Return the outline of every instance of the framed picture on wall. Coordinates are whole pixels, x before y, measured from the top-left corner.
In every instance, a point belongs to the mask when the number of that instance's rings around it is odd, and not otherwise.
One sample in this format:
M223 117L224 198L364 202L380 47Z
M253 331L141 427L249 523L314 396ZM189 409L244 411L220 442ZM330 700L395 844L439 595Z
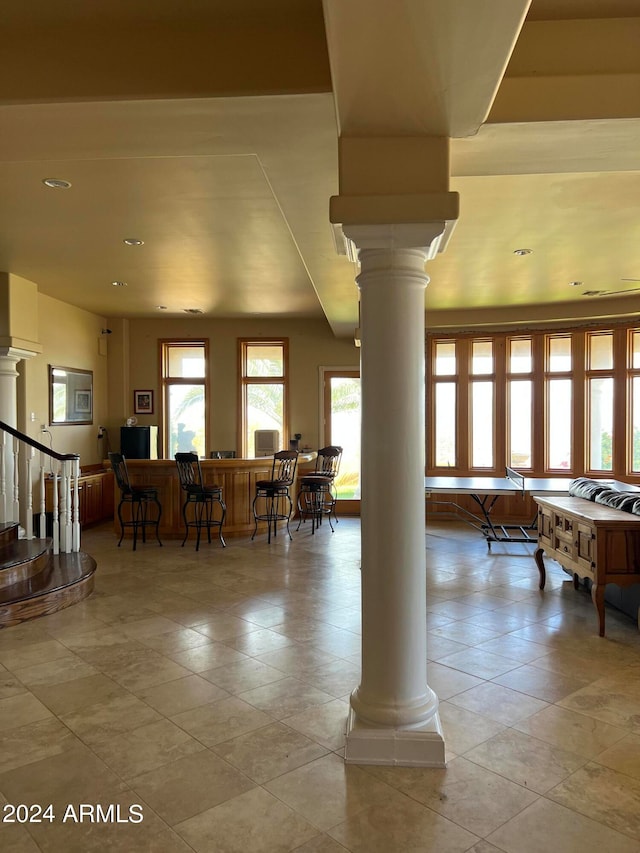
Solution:
M91 402L91 395L92 393L90 389L76 389L74 397L74 404L75 412L81 414L90 414L92 409Z
M134 414L153 414L154 410L153 399L153 390L134 390Z

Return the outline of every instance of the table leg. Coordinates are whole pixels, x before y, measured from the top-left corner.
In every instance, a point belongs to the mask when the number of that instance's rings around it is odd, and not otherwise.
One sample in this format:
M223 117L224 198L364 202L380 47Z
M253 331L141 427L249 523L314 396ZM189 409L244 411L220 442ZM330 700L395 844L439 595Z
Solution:
M604 602L605 584L598 584L594 582L591 588L591 597L598 614L599 626L599 636L603 637L605 633L605 609Z
M534 557L540 576L539 589L543 590L545 586L546 580L546 571L545 566L543 560L543 548L538 547L534 553Z

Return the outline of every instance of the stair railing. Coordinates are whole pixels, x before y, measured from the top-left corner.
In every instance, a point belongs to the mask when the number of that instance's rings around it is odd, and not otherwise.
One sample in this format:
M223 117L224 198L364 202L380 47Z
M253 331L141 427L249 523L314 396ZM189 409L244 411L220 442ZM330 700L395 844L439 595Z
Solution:
M24 524L24 539L47 538L46 483L51 481L52 528L53 554L76 552L80 549L79 489L78 480L80 472L79 454L60 454L0 420L0 523L19 523L22 517ZM39 487L40 495L37 536L34 532L33 491L33 468L35 452L39 453ZM21 478L21 459L25 459ZM14 462L10 471L11 465L7 460Z

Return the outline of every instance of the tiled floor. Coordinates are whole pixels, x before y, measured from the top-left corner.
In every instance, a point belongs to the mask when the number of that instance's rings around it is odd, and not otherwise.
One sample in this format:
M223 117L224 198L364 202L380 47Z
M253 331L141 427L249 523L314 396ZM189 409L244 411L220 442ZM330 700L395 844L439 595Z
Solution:
M630 853L640 851L640 634L631 619L607 608L607 638L598 638L593 604L555 564L549 563L547 590L540 594L530 545L494 545L491 554L477 532L451 522L427 527L429 683L438 693L448 755L447 770L345 766L341 757L349 691L359 682L359 521L342 518L333 536L326 525L312 538L308 524L290 541L230 540L226 551L216 544L181 549L179 542L118 549L110 527L84 532L83 548L98 560L97 590L90 599L66 611L0 632L0 803L52 806L53 821L0 824L0 847L5 853L115 851L131 853L271 853L294 850L304 853L407 853L411 851L539 853ZM79 805L114 806L106 822L79 822ZM133 804L142 806L142 822L123 822L138 813Z

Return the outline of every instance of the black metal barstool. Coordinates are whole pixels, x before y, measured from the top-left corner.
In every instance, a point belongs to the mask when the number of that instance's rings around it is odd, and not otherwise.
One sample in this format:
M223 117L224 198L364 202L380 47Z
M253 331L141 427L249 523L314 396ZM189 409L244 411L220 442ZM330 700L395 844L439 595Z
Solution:
M334 532L331 515L338 521L335 510L337 498L334 483L335 478L338 474L343 448L339 446L328 446L318 450L314 472L300 477L300 487L297 497L297 507L299 515L299 523L296 529L299 530L301 524L310 518L312 522L312 535L321 523L324 515L328 517L330 528Z
M226 514L226 506L222 498L222 487L214 484L204 484L201 466L198 455L193 452L183 452L175 454L181 487L186 496L182 511L185 525L185 535L182 543L183 547L187 540L190 528L195 528L197 532L196 539L196 552L199 548L202 528L206 529L209 543L211 543L211 528L217 528L220 541L224 548L226 544L222 532ZM193 517L189 519L189 506L193 506ZM220 509L220 513L216 515L215 508L216 504Z
M156 487L148 485L131 485L125 459L122 454L111 452L108 455L121 496L117 511L118 517L121 527L121 536L117 546L119 547L123 539L126 527L131 527L133 532L133 550L136 551L138 531L141 530L142 542L146 542L146 527L155 527L155 535L160 546L163 546L159 536L159 524L162 513L162 508L158 497L159 491ZM130 520L123 520L122 507L128 503L130 507ZM155 512L151 518L148 510L151 505L155 506Z
M254 532L251 538L255 537L257 531L258 521L266 521L268 526L268 542L270 543L272 531L275 538L277 534L277 524L278 520L285 521L288 535L292 539L289 527L289 521L293 507L289 490L294 482L299 452L295 450L283 450L274 454L271 475L270 479L256 481L256 492L253 502L253 511L255 522Z

